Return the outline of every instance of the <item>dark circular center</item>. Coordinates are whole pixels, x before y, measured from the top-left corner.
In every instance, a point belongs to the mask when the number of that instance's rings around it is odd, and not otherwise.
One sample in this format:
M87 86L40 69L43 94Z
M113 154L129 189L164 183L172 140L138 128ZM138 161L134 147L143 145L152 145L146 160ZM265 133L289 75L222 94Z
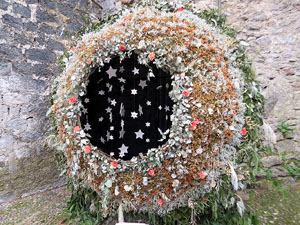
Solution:
M125 160L129 160L134 156L138 156L140 153L145 154L151 148L156 148L166 143L168 135L167 132L171 125L170 116L172 112L173 103L169 96L169 93L172 87L170 73L157 68L153 65L150 66L155 76L151 76L150 69L147 67L138 63L137 56L133 54L130 58L124 59L121 63L119 57L114 57L110 62L101 67L101 72L98 67L90 74L89 81L87 88L87 93L82 99L84 107L82 111L81 120L82 127L90 136L90 140L93 145L98 147L105 152L109 154L113 154L115 158L121 158Z

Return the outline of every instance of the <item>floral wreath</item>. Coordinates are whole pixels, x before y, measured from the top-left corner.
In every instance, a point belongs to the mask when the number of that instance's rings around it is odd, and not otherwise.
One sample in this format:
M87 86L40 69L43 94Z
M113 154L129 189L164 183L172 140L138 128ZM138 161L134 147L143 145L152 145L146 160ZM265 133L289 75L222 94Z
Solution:
M57 88L50 112L54 114L58 133L59 145L66 157L69 168L68 174L75 179L84 181L101 196L102 210L104 216L112 213L121 204L126 211L150 212L163 215L176 208L186 206L189 200L197 199L222 184L221 176L230 172L230 168L234 163L234 156L237 148L241 143L242 137L247 131L243 128L245 107L242 94L243 88L243 82L240 71L234 63L236 56L234 52L236 48L234 41L200 18L191 10L180 8L173 12L167 12L150 6L124 10L118 19L111 23L107 23L98 31L89 32L83 36L69 52L71 56L65 61L66 65L64 72L56 79ZM90 143L89 136L82 128L79 120L83 106L80 98L85 95L89 75L92 69L98 66L100 70L104 63L109 63L112 57L119 56L121 61L126 58L130 57L133 53L137 54L139 63L149 67L150 63L170 72L172 76L172 90L169 94L174 103L173 107L172 122L167 143L163 146L155 149L149 149L145 156L135 157L127 161L111 157Z

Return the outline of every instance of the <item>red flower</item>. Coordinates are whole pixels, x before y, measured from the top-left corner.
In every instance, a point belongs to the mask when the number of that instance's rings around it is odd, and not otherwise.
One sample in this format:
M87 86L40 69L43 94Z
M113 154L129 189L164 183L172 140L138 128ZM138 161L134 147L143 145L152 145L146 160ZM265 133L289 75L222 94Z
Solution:
M201 122L197 119L194 119L193 124L192 122L192 126L196 126Z
M243 127L241 131L242 135L246 135L247 134L247 130L244 128Z
M164 204L164 200L162 199L158 199L157 202L160 206L163 206Z
M183 93L185 96L186 97L188 97L190 95L190 91L188 90L184 90Z
M89 145L85 146L84 150L85 154L89 154L91 151L91 149Z
M76 101L76 97L72 96L69 100L71 104L75 104L77 100Z
M118 163L114 161L109 164L112 166L114 167L112 168L117 168L118 164Z
M68 170L67 173L69 175L71 175L71 170Z
M74 46L70 49L73 51L75 51L76 47Z
M124 23L132 18L130 17L126 17L123 19L123 23Z
M74 133L76 133L80 132L81 128L78 126L77 125L74 129Z
M152 169L148 171L149 175L151 176L155 176L155 172L154 169Z
M208 202L208 200L206 199L202 199L202 202Z
M178 12L182 12L186 10L185 8L181 8L176 11Z
M89 59L88 57L87 62L88 64L92 64L90 57Z
M155 53L153 52L151 52L148 56L149 60L152 61L153 61L155 57Z
M197 128L195 127L197 126L193 125L189 127L189 130L195 130Z
M124 45L120 45L120 50L124 51L125 49L126 51L126 47Z
M199 175L200 179L205 179L206 178L208 174L204 171L200 172Z

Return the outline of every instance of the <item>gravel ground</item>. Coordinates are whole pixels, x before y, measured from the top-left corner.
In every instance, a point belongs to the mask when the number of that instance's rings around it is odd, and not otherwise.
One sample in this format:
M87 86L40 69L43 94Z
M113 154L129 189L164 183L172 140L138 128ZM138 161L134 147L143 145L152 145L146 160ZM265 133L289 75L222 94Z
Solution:
M65 200L71 195L64 186L60 188L55 189L6 203L0 204L0 225L49 225L64 224L62 223L67 217L67 213L65 207ZM286 194L282 195L268 189L261 188L252 190L248 190L248 195L249 199L246 203L247 207L257 214L262 225L266 224L291 225L295 224L296 225L300 224L300 184L290 189Z

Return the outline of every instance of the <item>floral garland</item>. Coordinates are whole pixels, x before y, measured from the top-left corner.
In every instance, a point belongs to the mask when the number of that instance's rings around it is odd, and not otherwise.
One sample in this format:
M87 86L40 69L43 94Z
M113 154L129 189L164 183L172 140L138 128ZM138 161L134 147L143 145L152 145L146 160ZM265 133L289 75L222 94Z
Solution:
M237 48L232 39L221 34L216 28L209 25L190 10L179 8L174 12L167 12L152 6L140 7L124 10L118 19L112 24L105 24L100 31L90 32L84 35L70 51L70 57L65 61L66 67L62 74L56 80L57 88L54 98L54 103L49 112L54 114L58 130L59 148L63 150L68 162L69 169L68 174L75 179L82 179L93 188L100 196L102 200L102 210L104 215L109 215L122 203L125 210L133 210L143 212L150 212L163 215L176 208L186 206L189 200L197 199L222 184L221 175L230 173L230 165L233 165L237 146L241 144L242 135L246 135L247 131L243 128L245 107L242 96L243 84L240 71L234 63L236 56L233 51ZM174 103L172 121L167 144L156 149L149 149L146 156L134 157L128 161L112 158L96 147L91 145L88 134L81 128L79 117L83 108L80 97L85 95L89 75L92 68L99 67L100 71L104 63L109 63L112 57L118 56L122 60L129 57L133 53L137 54L139 63L148 66L151 62L157 67L169 71L172 76L172 90L169 94Z

